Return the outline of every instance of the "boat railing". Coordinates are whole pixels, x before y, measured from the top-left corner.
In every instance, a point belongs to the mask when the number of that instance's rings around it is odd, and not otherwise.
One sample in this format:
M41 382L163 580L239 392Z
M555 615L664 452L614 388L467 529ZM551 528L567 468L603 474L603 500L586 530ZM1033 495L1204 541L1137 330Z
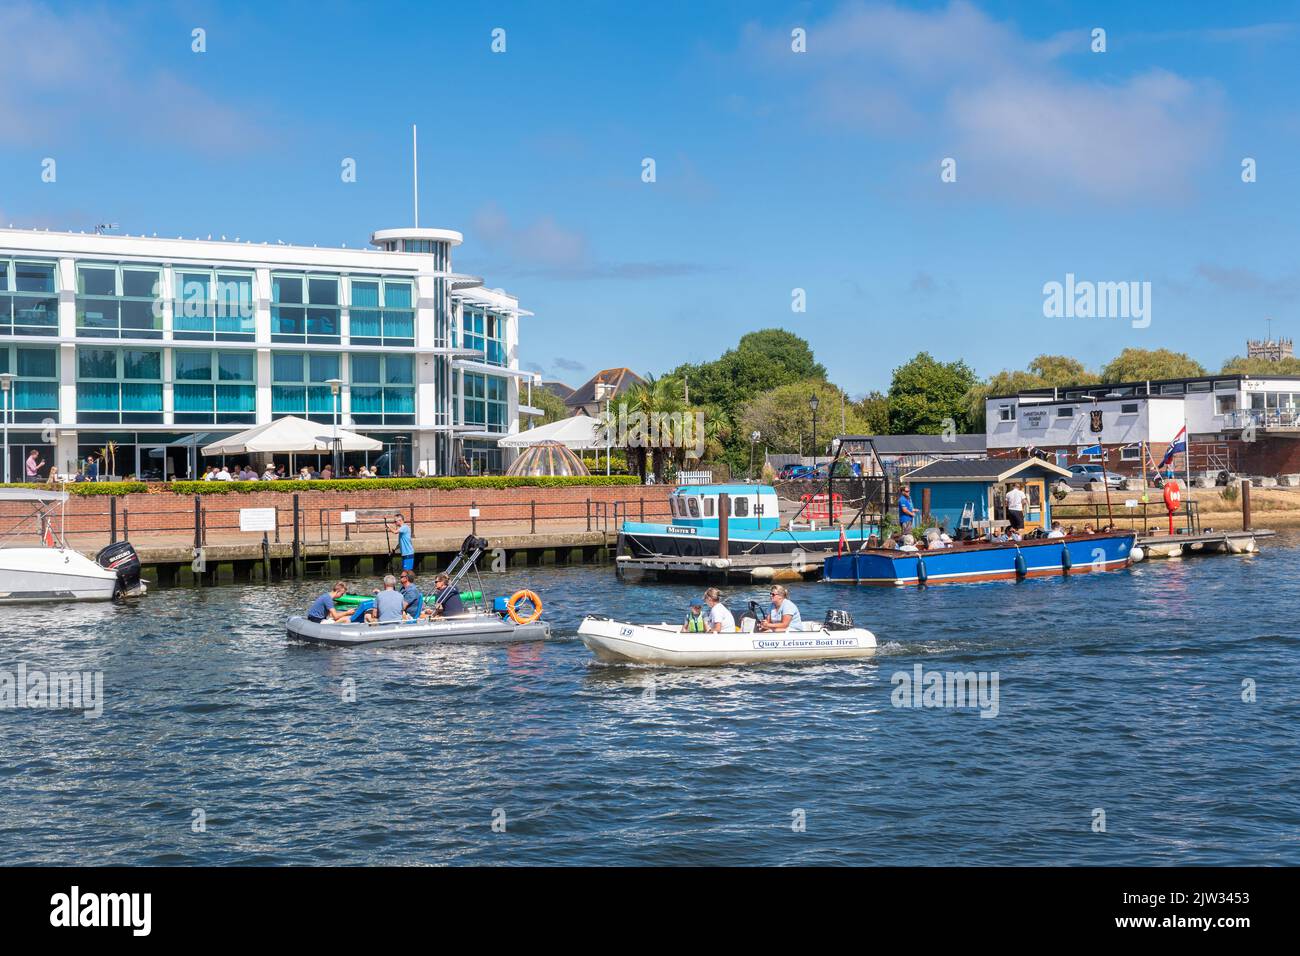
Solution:
M1158 501L1135 501L1131 507L1126 502L1118 506L1109 507L1103 502L1056 504L1052 506L1052 518L1065 524L1089 519L1095 528L1113 523L1116 527L1136 530L1140 527L1144 534L1149 533L1154 526L1157 531L1168 528L1169 513L1162 500ZM1198 502L1188 498L1183 500L1178 510L1174 512L1175 526L1181 526L1183 534L1200 534L1202 529Z

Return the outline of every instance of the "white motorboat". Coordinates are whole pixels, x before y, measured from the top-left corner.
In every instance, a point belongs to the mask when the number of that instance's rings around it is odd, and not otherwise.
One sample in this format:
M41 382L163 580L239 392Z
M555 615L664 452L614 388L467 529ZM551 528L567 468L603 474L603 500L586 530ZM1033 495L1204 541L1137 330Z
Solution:
M587 616L579 628L579 636L600 661L611 663L633 663L666 666L712 666L770 661L857 658L875 655L877 647L876 637L868 630L856 627L829 627L819 624L805 624L803 630L782 632L744 631L713 633L686 633L674 624L635 624L616 621L603 616Z
M25 516L24 521L35 521L34 534L43 545L35 546L0 544L0 604L94 600L110 600L121 594L144 594L145 586L140 580L140 562L132 546L126 542L111 544L99 552L96 560L68 547L62 533L62 508L68 497L67 492L36 489L0 488L0 504L17 503L32 506L31 513ZM7 531L8 537L22 532ZM59 520L55 527L56 508Z

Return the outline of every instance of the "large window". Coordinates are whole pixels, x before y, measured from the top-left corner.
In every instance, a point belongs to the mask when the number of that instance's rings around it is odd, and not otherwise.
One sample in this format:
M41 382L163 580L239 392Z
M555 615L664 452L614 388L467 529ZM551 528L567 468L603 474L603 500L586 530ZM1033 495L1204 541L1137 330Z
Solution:
M251 424L256 421L255 353L176 349L173 353L173 381L174 421L178 424Z
M351 417L358 424L415 424L414 356L373 353L351 355Z
M78 421L86 423L161 423L163 419L162 354L160 350L78 347L77 352L77 403Z
M340 337L339 278L334 276L294 275L274 275L272 279L272 340L276 342L320 343L339 343Z
M503 432L507 430L508 400L508 387L506 379L472 373L464 373L464 424L477 427L486 431Z
M159 299L161 268L153 266L98 264L85 264L77 266L77 336L88 338L162 338L162 307Z
M462 311L461 330L461 347L484 352L484 361L492 365L506 366L507 360L504 338L505 321L501 316L467 307Z
M349 340L351 344L414 346L415 313L413 307L412 286L411 282L358 277L351 280L351 295Z
M50 262L33 262L18 260L0 259L0 335L36 335L53 336L58 334L58 304L55 263Z
M13 381L10 394L9 419L11 423L38 422L59 417L58 349L53 347L32 347L0 345L0 373L15 373L18 377Z
M255 312L253 298L253 275L249 274L211 270L177 269L175 273L175 294L173 306L173 338L179 340L253 341L255 335Z
M305 417L315 421L330 423L334 421L335 400L327 381L339 378L340 364L339 354L298 353L294 352L272 352L272 418L279 418L289 416Z

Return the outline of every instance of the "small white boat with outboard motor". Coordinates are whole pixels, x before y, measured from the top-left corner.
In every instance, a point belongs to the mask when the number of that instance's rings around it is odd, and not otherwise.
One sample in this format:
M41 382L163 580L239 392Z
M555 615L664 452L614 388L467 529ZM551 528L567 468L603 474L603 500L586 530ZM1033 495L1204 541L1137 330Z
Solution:
M661 666L710 666L757 663L768 661L815 660L868 657L876 654L877 642L872 631L854 626L847 611L830 611L824 624L805 623L801 629L775 632L754 630L754 615L745 615L738 631L713 633L683 632L681 625L627 623L596 615L586 616L579 628L579 636L600 661L607 663L638 664Z
M117 542L104 547L93 559L68 547L63 535L63 509L69 495L65 492L52 490L0 488L0 520L16 520L19 528L0 532L2 538L35 535L41 543L37 546L11 545L0 539L0 604L97 600L110 600L118 596L142 596L147 588L140 578L141 563L133 547L128 542Z
M429 606L439 605L454 591L461 580L471 572L477 575L477 562L490 545L486 539L469 535L446 571L449 580L445 590L421 598L413 613L415 619L382 623L366 621L367 612L375 602L358 595L335 597L335 612L349 612L351 620L336 622L293 616L287 623L287 637L292 640L337 647L390 646L413 644L493 644L547 640L552 633L550 624L541 620L542 599L530 590L519 590L509 598L497 597L490 610L484 602L482 578L478 576L478 591L457 592L464 611L447 617L428 618L421 616L426 600Z

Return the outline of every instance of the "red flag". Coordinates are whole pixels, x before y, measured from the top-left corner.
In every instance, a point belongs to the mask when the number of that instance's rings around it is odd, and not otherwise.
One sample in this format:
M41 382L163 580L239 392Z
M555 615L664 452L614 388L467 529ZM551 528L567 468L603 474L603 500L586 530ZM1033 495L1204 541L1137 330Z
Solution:
M46 547L55 547L55 540L51 529L47 524L43 537L44 543Z

